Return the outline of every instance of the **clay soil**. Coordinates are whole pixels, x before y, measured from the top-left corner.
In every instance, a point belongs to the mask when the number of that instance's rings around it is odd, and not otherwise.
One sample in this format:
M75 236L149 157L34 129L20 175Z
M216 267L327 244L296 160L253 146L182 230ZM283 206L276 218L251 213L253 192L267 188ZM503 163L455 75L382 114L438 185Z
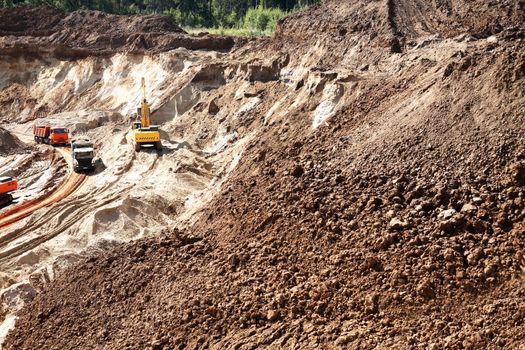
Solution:
M193 225L163 228L157 237L139 240L98 254L85 253L79 263L62 269L19 314L17 322L5 341L5 349L165 349L236 348L332 349L337 348L519 349L525 347L525 290L523 276L525 245L525 11L524 1L502 1L492 7L485 1L329 1L284 19L273 38L244 43L222 58L224 66L242 57L249 87L242 94L263 102L231 123L240 137L258 129L257 136L248 143L239 163L209 203L198 211ZM206 115L229 109L235 98L228 94L246 83L237 81L207 95ZM84 39L69 44L95 48ZM200 117L201 104L189 112ZM160 22L163 31L178 29Z

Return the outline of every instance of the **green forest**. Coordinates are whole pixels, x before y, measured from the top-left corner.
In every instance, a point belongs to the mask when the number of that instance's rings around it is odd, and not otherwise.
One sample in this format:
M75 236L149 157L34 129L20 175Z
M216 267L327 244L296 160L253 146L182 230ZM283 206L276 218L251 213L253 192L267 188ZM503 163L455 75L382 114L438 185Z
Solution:
M169 16L181 26L187 28L204 28L248 30L254 33L266 34L273 31L278 20L290 13L321 1L319 0L21 0L0 0L4 7L15 6L20 4L41 5L51 5L69 11L80 9L98 10L116 14L163 14Z

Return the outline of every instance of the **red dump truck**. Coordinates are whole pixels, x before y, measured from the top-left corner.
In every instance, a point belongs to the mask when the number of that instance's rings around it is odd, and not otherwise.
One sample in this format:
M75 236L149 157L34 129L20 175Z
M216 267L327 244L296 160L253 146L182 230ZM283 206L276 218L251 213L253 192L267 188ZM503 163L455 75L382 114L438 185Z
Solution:
M44 143L52 145L65 145L69 144L69 132L67 128L61 127L53 127L50 125L39 126L35 125L33 128L33 131L35 142L40 143Z
M12 203L13 199L11 192L16 191L18 188L18 181L10 177L0 177L0 207L4 206L8 204Z

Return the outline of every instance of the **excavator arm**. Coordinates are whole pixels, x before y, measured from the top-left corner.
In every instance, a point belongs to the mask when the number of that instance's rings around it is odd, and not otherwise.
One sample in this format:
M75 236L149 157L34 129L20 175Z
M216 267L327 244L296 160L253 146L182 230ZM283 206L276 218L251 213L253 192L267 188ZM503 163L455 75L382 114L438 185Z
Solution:
M145 80L143 77L141 80L143 99L141 105L141 126L145 128L149 127L151 125L150 118L150 109L146 99L146 93Z

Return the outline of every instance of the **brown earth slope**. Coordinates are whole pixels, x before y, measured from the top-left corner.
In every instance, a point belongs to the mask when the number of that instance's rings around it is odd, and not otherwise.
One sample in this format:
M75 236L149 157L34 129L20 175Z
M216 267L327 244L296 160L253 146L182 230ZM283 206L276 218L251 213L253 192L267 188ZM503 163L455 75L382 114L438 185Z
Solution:
M0 8L0 16L3 20L0 24L0 46L3 55L22 55L26 57L32 55L40 55L45 52L50 53L61 58L70 58L85 57L89 55L105 55L120 51L133 52L154 52L165 51L181 47L193 50L216 50L227 51L231 49L236 42L231 38L215 36L189 36L179 27L166 17L158 15L134 16L113 15L97 11L78 10L73 12L66 12L55 8L43 6L39 7L17 6L12 8Z
M29 147L18 139L18 138L0 126L0 156L6 156L13 153L21 153L21 151L25 151L29 149Z
M254 118L243 120L245 132L260 126L262 132L251 142L233 175L189 231L167 228L164 236L121 246L112 253L89 258L64 272L23 310L5 345L9 349L60 348L151 349L196 348L428 348L433 349L518 348L524 344L525 291L521 277L525 244L525 125L525 32L521 1L499 2L497 7L486 7L484 1L441 1L419 7L408 1L331 1L285 19L273 40L259 44L258 56L276 57L273 64L251 75L253 88L264 103L250 112ZM278 99L283 112L271 113ZM474 17L465 15L470 10L478 11Z

